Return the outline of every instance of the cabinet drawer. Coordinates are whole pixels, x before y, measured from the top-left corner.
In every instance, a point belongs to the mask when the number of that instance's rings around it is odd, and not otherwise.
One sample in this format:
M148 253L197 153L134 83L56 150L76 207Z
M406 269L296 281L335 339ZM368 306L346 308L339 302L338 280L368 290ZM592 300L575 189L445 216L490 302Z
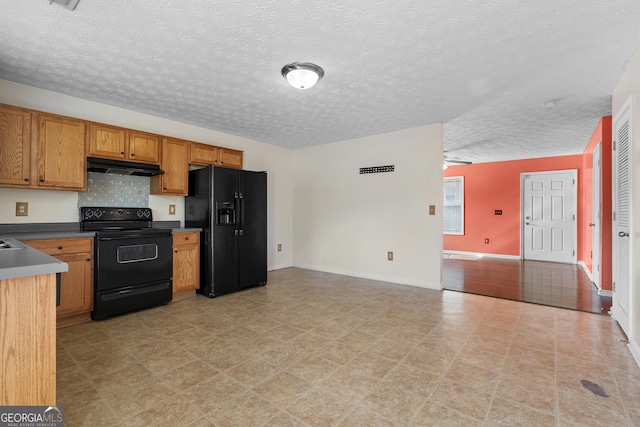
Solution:
M199 237L200 233L196 232L178 232L173 234L173 246L183 245L198 244L199 242Z
M54 256L57 254L83 253L92 252L93 244L94 240L91 238L69 238L67 239L55 239L35 240L25 241L24 243L47 254Z

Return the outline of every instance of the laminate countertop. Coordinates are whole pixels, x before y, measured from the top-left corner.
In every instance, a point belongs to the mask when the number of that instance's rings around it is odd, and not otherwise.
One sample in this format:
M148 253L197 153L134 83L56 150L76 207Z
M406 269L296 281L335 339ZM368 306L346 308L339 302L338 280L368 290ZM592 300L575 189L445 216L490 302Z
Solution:
M0 248L0 280L10 279L56 273L60 273L68 271L68 264L34 249L15 239L6 237L0 237L0 241L5 242L11 248Z

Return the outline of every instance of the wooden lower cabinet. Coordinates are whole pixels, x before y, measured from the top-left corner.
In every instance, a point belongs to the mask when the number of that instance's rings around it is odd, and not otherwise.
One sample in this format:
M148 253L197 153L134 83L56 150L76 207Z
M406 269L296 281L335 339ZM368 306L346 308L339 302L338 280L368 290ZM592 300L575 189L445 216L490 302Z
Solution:
M26 244L58 259L68 264L69 270L61 275L60 304L55 312L58 319L58 326L64 326L82 321L89 320L92 308L93 290L93 238L68 238L66 239L54 239L25 241Z
M195 294L194 290L200 287L200 232L178 232L173 234L173 286L174 300L181 299Z

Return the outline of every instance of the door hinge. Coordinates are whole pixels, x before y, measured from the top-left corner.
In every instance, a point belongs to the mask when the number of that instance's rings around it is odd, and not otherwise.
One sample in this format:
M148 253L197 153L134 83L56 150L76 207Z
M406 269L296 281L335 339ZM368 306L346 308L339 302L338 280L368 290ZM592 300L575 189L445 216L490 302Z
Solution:
M616 290L616 284L614 281L612 284L612 291L615 292Z
M575 256L575 251L576 250L572 251L572 256Z
M576 183L575 179L571 180L573 181L573 185L577 184Z
M613 211L612 216L613 221L616 221L616 212L614 212Z
M573 218L574 222L575 221L576 217L574 213Z
M614 139L613 144L613 151L617 150L616 149L616 142Z

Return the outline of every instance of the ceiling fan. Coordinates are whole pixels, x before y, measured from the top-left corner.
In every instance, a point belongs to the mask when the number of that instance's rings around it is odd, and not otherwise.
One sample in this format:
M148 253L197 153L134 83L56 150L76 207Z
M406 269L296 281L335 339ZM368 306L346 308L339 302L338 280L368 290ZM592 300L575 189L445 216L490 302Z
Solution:
M446 154L444 154L443 161L443 169L445 169L449 166L456 165L468 165L473 163L470 161L463 160L456 157L450 157Z

